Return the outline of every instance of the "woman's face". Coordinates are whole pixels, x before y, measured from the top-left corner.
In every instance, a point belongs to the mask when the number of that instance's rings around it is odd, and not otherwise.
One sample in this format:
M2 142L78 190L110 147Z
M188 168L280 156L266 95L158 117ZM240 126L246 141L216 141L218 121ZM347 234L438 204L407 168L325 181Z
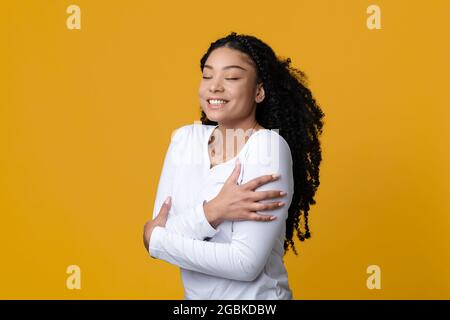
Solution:
M225 47L220 47L211 52L204 66L201 83L199 89L199 98L202 109L210 120L229 125L238 124L249 120L254 121L255 114L256 102L261 102L264 97L264 92L262 84L257 84L257 77L256 70L252 61L247 55L237 50ZM214 98L226 101L209 101Z

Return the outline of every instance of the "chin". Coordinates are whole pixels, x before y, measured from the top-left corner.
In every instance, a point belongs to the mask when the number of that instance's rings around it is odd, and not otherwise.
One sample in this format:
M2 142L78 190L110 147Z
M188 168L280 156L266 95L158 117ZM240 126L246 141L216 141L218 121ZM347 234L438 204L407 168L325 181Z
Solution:
M222 118L221 116L213 115L215 114L205 112L205 113L207 117L210 121L219 122L221 122Z
M202 109L208 119L211 121L218 122L216 123L222 122L228 118L229 114L227 114L226 110L212 110L205 106L206 107L202 107Z
M209 110L206 108L202 108L202 110L205 114L206 116L209 120L217 122L220 118L223 118L220 115L213 111Z

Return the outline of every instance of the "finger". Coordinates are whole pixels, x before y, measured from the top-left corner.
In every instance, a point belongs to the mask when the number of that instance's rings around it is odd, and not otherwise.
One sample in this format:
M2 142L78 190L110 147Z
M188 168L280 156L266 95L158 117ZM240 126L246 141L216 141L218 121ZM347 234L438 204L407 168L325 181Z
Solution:
M250 214L248 216L248 220L259 221L272 221L276 219L278 217L271 215L262 215L255 212L250 212Z
M270 175L264 175L253 179L249 181L243 185L245 189L249 190L253 190L260 186L270 182L273 181L277 180L280 176L279 174L274 174Z
M252 196L251 197L249 197L255 201L259 201L263 200L276 198L285 196L287 193L283 191L279 190L270 190L266 191L256 191L252 192Z
M171 206L171 196L167 197L160 209L158 216L163 216L167 215Z
M284 202L274 202L262 203L259 202L251 204L250 209L252 211L261 211L272 210L277 209L283 206L284 206Z
M233 170L231 174L225 182L225 183L230 184L237 184L240 173L241 168L241 164L239 158L237 158L235 163L235 167Z

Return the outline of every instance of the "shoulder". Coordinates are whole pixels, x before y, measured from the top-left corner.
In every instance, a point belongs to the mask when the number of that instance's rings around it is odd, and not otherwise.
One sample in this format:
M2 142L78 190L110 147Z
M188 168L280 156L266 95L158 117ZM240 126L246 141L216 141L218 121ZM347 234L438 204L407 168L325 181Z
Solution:
M194 159L191 161L197 161L194 163L198 163L198 161L202 161L203 153L202 151L206 140L205 136L210 132L213 126L205 125L199 123L190 124L181 126L173 130L171 137L170 145L170 149L172 154L177 155L174 157L181 157L185 159Z
M277 173L281 175L281 177L278 182L287 186L287 190L293 190L294 183L293 176L293 162L290 147L286 140L279 134L279 130L271 129L265 129L259 131L254 134L251 140L248 140L249 144L246 154L243 172L245 176L243 180L245 182L253 178L263 175Z
M203 124L199 122L198 124L197 122L193 124L184 125L177 128L172 132L172 134L171 138L172 142L186 142L186 140L196 139L200 139L205 136L210 129L215 126L207 125L203 125Z
M208 126L200 123L193 123L195 124L183 125L177 128L172 131L169 149L170 155L174 165L188 165L201 163L202 159L204 155L202 151L205 134L209 131Z
M173 135L172 133L172 137L174 137L179 138L189 136L203 136L215 126L211 125L205 125L199 122L196 122L193 124L184 125L175 129Z
M248 149L248 159L258 160L258 162L265 160L270 162L277 161L281 161L285 162L292 163L292 156L290 147L288 143L279 133L279 129L263 129L256 132L250 141Z

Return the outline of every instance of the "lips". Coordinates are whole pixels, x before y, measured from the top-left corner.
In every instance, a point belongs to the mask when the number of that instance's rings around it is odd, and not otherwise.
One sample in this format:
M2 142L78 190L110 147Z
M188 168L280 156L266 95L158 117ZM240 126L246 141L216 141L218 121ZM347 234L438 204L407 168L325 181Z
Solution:
M206 100L209 108L214 109L219 109L224 107L229 101L230 100L219 98L209 98ZM210 100L221 100L226 102L222 104L214 104L210 103Z
M208 97L205 99L209 102L211 100L223 100L228 102L229 100L223 98L217 97Z

